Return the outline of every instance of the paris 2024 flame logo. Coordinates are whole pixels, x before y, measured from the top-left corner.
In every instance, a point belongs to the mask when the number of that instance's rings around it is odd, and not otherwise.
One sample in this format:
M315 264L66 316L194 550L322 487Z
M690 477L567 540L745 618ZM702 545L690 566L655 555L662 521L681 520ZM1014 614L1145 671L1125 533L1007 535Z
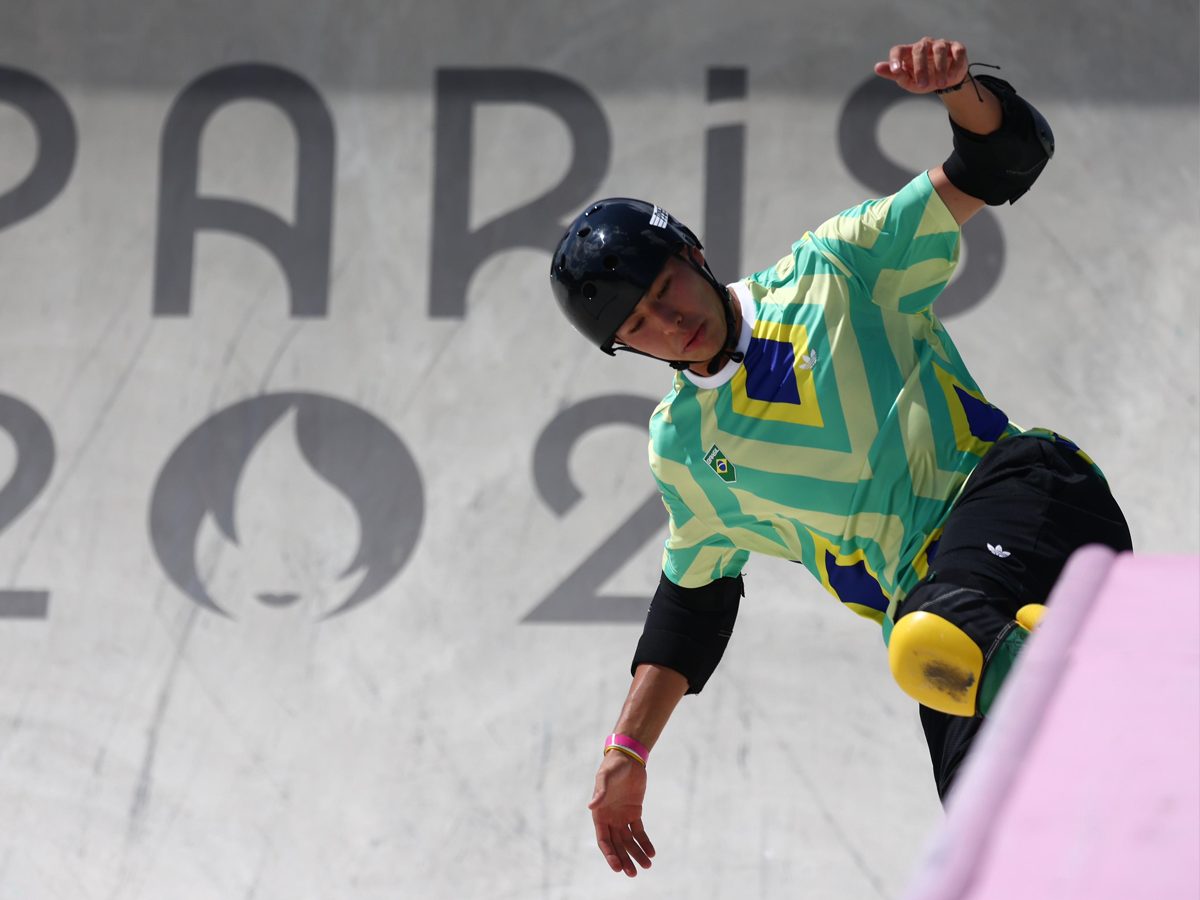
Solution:
M171 580L198 605L226 616L251 599L272 608L306 603L324 618L347 611L378 593L401 570L417 544L423 516L423 491L417 466L400 438L378 419L349 403L322 395L288 392L255 397L219 411L191 432L172 454L156 482L150 509L150 532L157 557Z

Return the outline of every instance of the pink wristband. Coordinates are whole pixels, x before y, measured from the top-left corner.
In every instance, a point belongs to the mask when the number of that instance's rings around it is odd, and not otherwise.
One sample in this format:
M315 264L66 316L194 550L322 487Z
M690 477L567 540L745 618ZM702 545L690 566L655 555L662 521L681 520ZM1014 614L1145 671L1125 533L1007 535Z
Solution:
M605 743L605 754L610 750L615 749L631 757L646 766L649 750L639 742L627 736L615 733L608 736Z

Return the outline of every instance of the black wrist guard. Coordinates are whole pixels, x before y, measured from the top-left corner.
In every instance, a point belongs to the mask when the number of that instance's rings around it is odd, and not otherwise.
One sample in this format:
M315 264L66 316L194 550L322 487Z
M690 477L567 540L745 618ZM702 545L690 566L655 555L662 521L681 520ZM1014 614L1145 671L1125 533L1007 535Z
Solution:
M672 582L663 574L647 615L643 633L635 652L631 672L643 663L654 663L678 671L688 679L688 694L699 693L721 659L731 634L744 590L742 578L722 578L700 588L682 588Z
M993 206L1014 202L1029 190L1054 152L1053 134L1045 118L1030 104L1019 96L1009 83L991 76L981 75L974 79L993 92L1000 101L1003 117L1001 127L991 134L981 135L970 132L951 120L954 137L954 151L942 166L949 182L965 193Z

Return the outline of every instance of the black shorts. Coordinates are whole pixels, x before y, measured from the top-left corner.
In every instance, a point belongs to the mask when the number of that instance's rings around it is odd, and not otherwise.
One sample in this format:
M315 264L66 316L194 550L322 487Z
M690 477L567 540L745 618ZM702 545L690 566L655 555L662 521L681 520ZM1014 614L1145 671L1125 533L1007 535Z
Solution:
M969 624L990 629L992 621L1010 621L1022 605L1045 602L1070 554L1086 544L1101 543L1121 552L1133 549L1130 534L1123 515L1106 484L1070 444L1033 437L1011 437L996 444L981 460L950 513L930 564L930 574L910 592L897 611L896 620L922 603L922 588L932 581L981 591L1002 615ZM932 758L939 795L943 801L983 719L950 716L924 707L919 711Z

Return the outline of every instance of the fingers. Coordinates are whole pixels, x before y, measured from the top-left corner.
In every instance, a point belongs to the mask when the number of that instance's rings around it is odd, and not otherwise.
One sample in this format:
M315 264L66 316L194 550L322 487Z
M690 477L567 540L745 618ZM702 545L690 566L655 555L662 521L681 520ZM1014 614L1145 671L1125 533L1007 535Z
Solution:
M888 61L876 63L874 69L877 75L893 81L906 90L910 90L912 82L909 73L911 65L910 45L897 45L891 49Z
M929 84L929 68L931 39L924 38L912 46L912 76L918 88L926 88Z
M611 838L609 826L596 822L596 834L598 846L610 867L615 872L625 871L628 876L632 877L636 875L636 871L633 866L619 841L615 841Z
M965 46L958 42L950 42L949 46L950 60L948 75L948 83L952 85L960 83L967 76L968 66L968 60Z
M650 857L654 855L655 851L639 819L631 826L611 826L595 820L597 844L613 872L623 872L629 877L635 877L638 872L633 862L647 870L651 865Z
M897 45L891 48L888 61L875 63L875 71L877 75L895 81L907 90L910 79L908 74L911 69L911 58L910 45Z
M934 41L931 47L932 53L933 76L932 81L939 89L948 86L947 78L949 65L949 55L948 44L945 40Z
M620 829L625 851L644 869L651 866L650 857L655 855L639 819L624 829Z
M650 858L654 857L656 852L645 831L640 819L631 824L631 832L638 845L643 849L646 857ZM643 866L649 868L649 858Z
M903 89L916 93L925 93L959 83L966 74L967 59L965 49L961 43L926 37L911 45L896 45L890 49L888 63L876 63L875 69L876 74L894 81Z

